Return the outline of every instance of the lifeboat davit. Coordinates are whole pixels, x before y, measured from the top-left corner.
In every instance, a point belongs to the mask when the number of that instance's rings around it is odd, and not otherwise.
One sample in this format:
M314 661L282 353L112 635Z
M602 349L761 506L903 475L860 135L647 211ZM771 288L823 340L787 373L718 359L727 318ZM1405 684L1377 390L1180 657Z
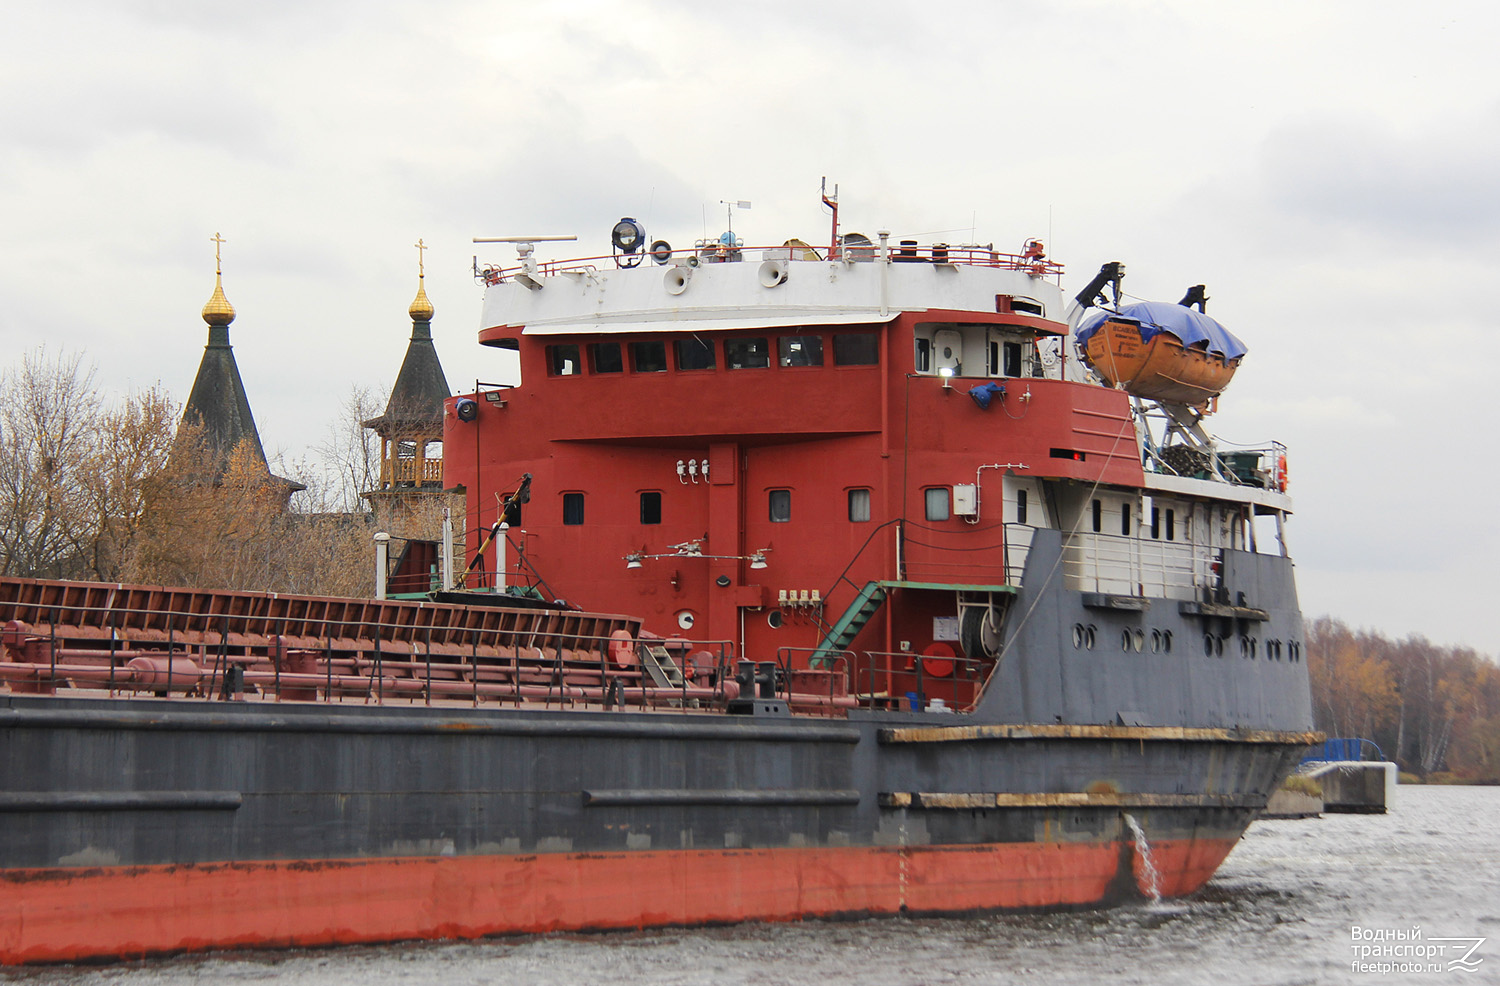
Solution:
M1097 311L1080 324L1075 337L1087 363L1108 385L1148 399L1202 407L1221 394L1230 383L1247 349L1242 342L1212 317L1182 305L1159 302L1140 302L1122 306L1116 311Z

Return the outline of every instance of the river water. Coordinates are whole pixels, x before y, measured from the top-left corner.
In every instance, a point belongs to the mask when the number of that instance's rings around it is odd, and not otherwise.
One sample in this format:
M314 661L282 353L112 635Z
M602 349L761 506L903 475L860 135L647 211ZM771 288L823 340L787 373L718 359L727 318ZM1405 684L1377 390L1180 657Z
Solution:
M1190 899L1094 912L945 919L885 919L846 923L755 924L724 928L515 938L468 942L191 956L102 967L11 970L0 979L38 985L181 986L212 983L353 986L508 984L755 984L856 983L866 986L921 984L1145 984L1500 983L1500 788L1402 787L1393 813L1382 816L1329 815L1317 820L1256 822L1210 884ZM1397 932L1422 935L1416 945L1445 951L1437 958L1410 958L1411 940L1374 940ZM1470 947L1436 938L1487 938L1467 959L1471 972L1448 965ZM1359 947L1407 946L1391 956L1355 954Z

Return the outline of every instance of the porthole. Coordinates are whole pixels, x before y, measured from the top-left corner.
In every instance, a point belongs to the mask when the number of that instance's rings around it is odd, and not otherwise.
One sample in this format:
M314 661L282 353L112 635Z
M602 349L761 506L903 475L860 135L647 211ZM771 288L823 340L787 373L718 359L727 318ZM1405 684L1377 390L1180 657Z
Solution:
M1171 653L1173 645L1173 635L1171 630L1163 631L1162 637L1163 645L1163 651L1166 653Z
M1215 657L1223 657L1223 652L1224 636L1215 636Z
M1205 656L1213 657L1214 653L1214 644L1215 642L1213 634L1205 634L1203 639Z
M767 615L767 622L770 627L774 629L778 629L782 627L784 623L784 617L781 611L772 609Z
M1144 650L1145 637L1144 632L1138 628L1131 631L1131 641L1135 652L1139 653Z
M1096 627L1091 624L1084 627L1084 643L1086 649L1091 650L1095 649L1096 639Z
M1121 644L1123 651L1128 652L1132 649L1132 632L1128 627L1122 630Z
M1075 624L1072 630L1072 638L1075 649L1082 649L1084 641L1084 628L1082 624Z
M1162 648L1162 635L1161 631L1157 629L1153 629L1151 636L1151 649L1153 653L1159 653Z

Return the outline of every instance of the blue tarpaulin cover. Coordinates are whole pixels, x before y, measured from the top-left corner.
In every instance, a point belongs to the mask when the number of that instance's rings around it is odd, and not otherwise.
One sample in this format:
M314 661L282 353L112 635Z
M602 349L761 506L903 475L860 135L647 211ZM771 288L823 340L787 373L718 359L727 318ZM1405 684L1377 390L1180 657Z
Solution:
M1176 336L1184 345L1189 346L1206 342L1208 351L1229 360L1241 358L1247 351L1244 344L1216 320L1191 308L1172 303L1147 301L1124 305L1119 308L1119 315L1139 323L1142 340L1148 342L1161 332L1166 331ZM1077 342L1084 346L1089 339L1106 320L1118 317L1113 313L1096 309L1081 322L1077 331Z

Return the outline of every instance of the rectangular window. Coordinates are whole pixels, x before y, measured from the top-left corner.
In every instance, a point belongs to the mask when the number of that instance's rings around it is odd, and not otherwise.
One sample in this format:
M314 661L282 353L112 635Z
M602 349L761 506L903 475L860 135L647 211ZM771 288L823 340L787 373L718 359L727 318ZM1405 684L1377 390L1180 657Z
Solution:
M624 367L620 343L616 342L592 343L588 348L592 372L597 374L616 373L623 372Z
M823 341L821 335L803 335L801 336L787 336L778 338L779 366L786 367L823 366Z
M1000 375L1001 363L1000 342L992 340L988 343L986 355L986 373L991 376Z
M640 494L640 522L644 525L656 525L662 523L662 494L658 491L647 491Z
M946 487L935 487L924 490L925 516L928 521L945 521L950 519L950 490Z
M769 490L769 518L771 522L782 523L789 522L791 515L791 490Z
M1102 531L1102 502L1095 498L1092 502L1092 530L1097 533Z
M563 525L568 526L578 526L584 524L584 494L580 492L569 492L563 494Z
M1160 531L1161 509L1153 506L1151 514L1150 535L1152 539L1160 539Z
M1017 491L1017 522L1024 524L1027 523L1027 517L1028 499L1026 490L1021 489Z
M854 489L848 491L848 517L849 521L858 523L869 522L871 518L871 491L867 489Z
M1175 511L1169 508L1166 512L1166 540L1175 540Z
M926 373L931 371L931 340L918 337L915 341L915 372Z
M677 370L710 370L715 368L715 359L714 344L694 336L689 338L679 339L675 342Z
M1003 344L1003 375L1010 377L1020 376L1022 371L1022 343L1013 341L1008 341Z
M725 348L726 365L729 369L754 368L769 368L769 350L768 341L763 338L752 338L750 339L727 339L724 344Z
M875 332L847 333L834 335L834 362L836 366L877 365L878 361L878 338Z
M1121 505L1121 534L1127 536L1131 536L1131 508L1129 503L1125 503Z
M548 369L550 375L558 376L567 375L577 375L582 373L579 345L555 345L547 347Z
M636 372L663 372L667 369L665 343L661 341L651 341L633 342L629 344L632 368Z

